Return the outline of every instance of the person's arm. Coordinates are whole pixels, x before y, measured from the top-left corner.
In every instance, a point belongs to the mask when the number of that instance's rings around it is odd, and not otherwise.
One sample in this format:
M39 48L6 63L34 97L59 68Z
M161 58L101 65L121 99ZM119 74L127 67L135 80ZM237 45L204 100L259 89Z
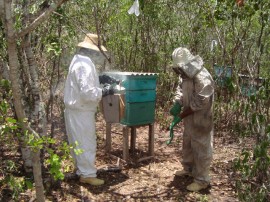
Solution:
M182 107L183 105L183 95L181 86L182 82L182 78L180 76L179 78L179 83L176 89L175 94L173 101L176 102L178 102Z
M195 112L203 109L208 105L210 98L214 92L214 88L210 78L205 76L204 74L200 75L197 76L194 81L195 90L192 95L191 98L189 107L184 110L179 116L182 119L194 113Z
M211 99L211 97L214 93L214 84L210 76L207 76L205 72L203 72L199 74L194 78L194 91L190 99L190 103L188 111L184 114L192 114L191 111L195 112L203 109L206 107Z
M94 70L93 70L95 67L88 64L84 64L84 66L79 66L75 71L75 76L79 89L80 95L83 101L86 102L92 101L96 102L100 100L102 96L102 90L99 86L99 83L97 75L94 74Z
M204 82L197 86L200 86L200 88L196 89L195 88L195 92L192 94L190 104L190 108L194 111L196 111L204 109L208 104L214 92L214 88L211 84L205 83L207 82L205 78ZM196 91L197 90L197 93Z

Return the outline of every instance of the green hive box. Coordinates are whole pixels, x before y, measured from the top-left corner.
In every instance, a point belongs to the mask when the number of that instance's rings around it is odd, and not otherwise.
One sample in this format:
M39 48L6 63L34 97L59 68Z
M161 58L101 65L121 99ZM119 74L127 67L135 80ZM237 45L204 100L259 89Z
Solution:
M125 125L132 126L137 125L141 125L153 123L155 120L155 102L144 102L142 103L126 103L125 108L125 113L124 117L120 122Z
M156 100L156 91L154 90L139 90L135 91L126 91L125 98L126 102L129 103L138 103L154 101Z
M153 123L155 120L155 116L156 94L156 89L157 73L148 73L126 72L120 72L118 73L110 73L109 75L122 80L122 86L125 87L125 113L124 117L120 121L120 123L128 126L143 125Z
M157 75L138 75L134 75L126 76L126 80L122 83L126 90L125 97L125 113L124 118L120 121L122 124L130 126L135 125L141 125L153 123L155 120L155 115L156 93L156 83Z

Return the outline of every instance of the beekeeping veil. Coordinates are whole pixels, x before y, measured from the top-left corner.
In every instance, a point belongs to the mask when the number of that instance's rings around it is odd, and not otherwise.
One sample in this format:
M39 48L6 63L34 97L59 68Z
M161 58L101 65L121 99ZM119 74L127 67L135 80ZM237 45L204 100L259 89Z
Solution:
M90 33L88 33L85 37L84 41L80 42L77 46L80 48L83 48L88 49L88 54L87 54L91 59L95 65L97 70L99 71L103 71L109 68L109 63L104 54L107 54L108 51L107 50L103 45L99 44L98 35Z
M173 66L174 68L178 68L185 73L187 77L192 78L200 72L203 68L203 61L201 57L197 55L197 56L192 55L188 49L187 48L179 47L174 50L172 54Z

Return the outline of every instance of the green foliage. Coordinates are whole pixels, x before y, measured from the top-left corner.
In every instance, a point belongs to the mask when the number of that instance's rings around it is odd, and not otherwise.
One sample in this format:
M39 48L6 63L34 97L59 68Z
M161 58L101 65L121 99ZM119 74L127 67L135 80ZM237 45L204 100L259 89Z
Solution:
M201 195L198 199L198 201L203 202L208 202L209 201L208 196L203 194L204 195Z
M269 113L268 109L264 109L264 102L269 102L269 96L268 91L265 87L261 87L257 93L251 96L245 106L244 113L245 117L249 119L249 132L252 135L256 134L256 144L252 150L248 149L244 149L239 158L235 164L235 169L239 176L236 182L236 186L238 193L239 199L243 201L254 201L258 202L265 201L269 201L270 186L270 177L269 173L270 161L270 155L269 151L270 145L270 136Z
M3 116L0 116L0 119L5 123L1 125L0 128L0 134L3 135L5 133L11 133L15 131L17 128L18 130L17 122L16 120L10 117L6 117L4 121L3 118Z
M51 52L55 55L57 56L60 55L62 50L61 51L60 44L56 43L57 42L52 42L52 43L47 45L47 51L48 53Z
M4 180L4 181L7 185L7 186L12 192L12 199L18 200L19 194L25 191L28 187L29 185L31 188L31 182L30 184L28 180L26 184L26 182L24 178L22 177L16 177L12 175L8 175Z
M2 137L6 134L16 134L17 132L18 127L16 119L9 115L12 112L10 108L10 101L9 101L11 93L10 86L10 81L4 79L0 80L0 97L4 98L0 100L0 138Z
M254 85L255 78L262 77L269 80L270 28L269 24L270 8L270 0L246 0L243 7L238 7L235 0L210 0L204 1L196 0L192 1L186 0L152 0L146 1L140 0L140 10L141 14L137 17L126 13L134 1L126 0L121 1L93 0L89 1L81 0L70 0L61 6L50 18L31 33L31 44L35 54L43 97L48 95L48 89L54 89L50 93L54 96L54 90L65 77L71 57L79 40L81 40L87 32L99 33L103 43L110 52L113 59L112 69L124 71L153 72L160 73L157 88L157 120L165 129L171 120L166 116L171 106L174 93L178 80L172 73L170 68L172 51L177 47L184 46L190 49L194 54L198 54L204 59L205 67L212 73L214 64L232 67L233 73L232 78L226 81L225 89L217 85L215 100L215 124L217 133L223 130L238 137L249 136L257 140L257 144L253 151L245 150L242 157L244 161L238 163L239 169L243 174L242 186L240 190L243 196L253 190L254 184L248 185L243 179L259 178L261 169L267 165L266 147L268 147L267 138L262 137L259 126L269 124L269 83L260 87L256 87L256 93L250 96L242 95L241 90L242 85L238 77L239 73L249 75L248 86ZM66 144L54 150L49 150L48 145L55 146L56 144L53 139L42 137L38 138L31 134L27 134L26 143L32 148L42 148L50 155L46 157L46 165L55 179L62 179L63 167L70 149L79 155L82 151L77 149L75 144L71 149ZM0 137L8 136L11 143L15 138L14 134L19 134L18 127L14 117L14 110L11 101L10 81L0 80L0 87L0 120ZM46 8L47 1L19 2L14 6L15 28L20 30L28 25L41 8ZM2 30L0 44L2 48L0 56L1 62L6 60L6 43L4 34ZM62 115L63 107L62 99L53 100L56 110L51 111L52 116L58 109ZM257 194L265 194L264 186L260 184L260 188L256 188ZM211 51L211 40L216 40L219 44ZM265 160L263 166L256 162L256 158L259 162ZM18 47L23 49L22 44L18 43ZM28 81L27 76L23 81ZM25 71L21 69L22 75Z
M61 179L59 180L62 180L64 179L64 175L62 171L61 173L61 167L62 167L61 163L61 159L60 158L57 154L53 153L50 153L50 157L51 158L47 159L46 164L47 162L50 166L49 172L51 173L55 180Z
M18 200L19 194L30 188L31 188L31 182L23 177L18 176L18 171L19 167L18 162L13 161L12 158L10 159L5 159L1 162L0 167L1 173L4 174L0 181L0 185L2 186L6 186L6 189L10 190L11 194L11 198L15 200ZM5 143L5 147L6 146L8 145L11 150L15 148L15 146L13 134L18 134L18 128L17 121L13 118L9 116L10 110L10 106L6 99L3 99L0 103L0 141ZM7 88L9 87L9 82L5 81L2 80L1 84L0 89ZM4 83L6 85L1 85ZM3 147L2 145L2 149L4 149Z
M12 155L16 153L16 149L18 149L18 140L22 137L20 134L20 128L18 124L16 119L13 118L10 104L8 101L10 94L6 94L6 92L9 92L10 83L6 80L1 80L0 93L3 92L1 96L5 95L6 99L1 100L0 105L0 135L1 145L2 149L6 148L6 150L10 151L10 155L8 160L5 159L1 162L0 167L1 173L5 173L2 179L1 177L0 183L1 187L4 186L8 189L11 194L12 199L18 200L20 193L24 192L28 189L33 189L33 184L32 179L27 179L26 177L20 176L22 175L19 170L21 166L19 161L13 161L16 157ZM64 172L70 171L68 166L64 165L64 161L70 161L70 150L72 147L68 146L67 142L63 142L57 147L53 146L51 150L51 145L56 145L57 143L54 139L47 136L42 136L40 137L30 133L26 132L23 137L25 144L33 150L37 149L42 149L46 152L48 152L48 155L46 155L45 161L49 171L55 180L62 180L64 177ZM76 152L80 154L80 151Z
M26 144L29 147L33 150L37 149L42 149L49 154L45 162L47 167L48 166L49 171L55 180L63 180L64 178L64 172L66 172L70 171L68 166L64 165L65 161L70 159L70 150L74 149L74 151L77 156L81 153L82 153L81 149L75 149L71 146L68 145L67 142L63 142L63 143L57 146L53 146L57 144L57 143L54 139L47 136L44 136L38 137L32 134L25 134Z
M268 133L267 138L261 141L260 144L256 145L253 151L251 152L244 150L241 154L240 158L235 162L235 168L238 172L240 176L236 182L236 186L238 193L239 199L242 201L254 201L258 202L269 201L269 193L270 189L269 185L270 181L269 175L270 157L269 151L270 139L270 133Z
M49 166L49 171L52 176L53 176L54 180L63 180L64 178L64 172L69 172L71 171L70 166L66 165L65 162L66 160L70 160L70 150L74 150L75 155L79 155L83 152L82 151L81 149L74 149L73 146L68 145L67 142L63 142L56 151L55 149L47 149L49 156L50 157L46 159L46 165ZM51 138L47 139L51 143L55 143ZM61 155L60 155L55 152L59 151ZM75 144L78 145L78 143Z
M162 87L158 88L157 89L157 102L156 117L156 121L160 124L161 128L166 129L168 128L172 120L172 118L169 113L169 111L173 104L173 100L178 80L178 77L173 73L170 74L165 72L166 73L161 73L159 74L157 83L159 84L157 85ZM167 91L165 89L171 89Z
M11 198L17 201L20 194L20 193L24 192L28 189L32 189L33 187L33 185L31 181L25 177L22 177L14 175L14 173L17 173L18 169L17 163L11 160L7 160L3 162L4 164L5 169L0 171L5 173L4 178L1 178L0 183L1 186L4 186L11 191Z

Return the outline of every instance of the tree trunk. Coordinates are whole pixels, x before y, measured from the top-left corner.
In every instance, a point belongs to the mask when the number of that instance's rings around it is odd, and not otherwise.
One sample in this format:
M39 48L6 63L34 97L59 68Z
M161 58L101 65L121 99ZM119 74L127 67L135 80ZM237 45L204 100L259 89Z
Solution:
M25 132L29 129L27 125L26 118L22 102L22 95L20 90L19 77L18 70L19 72L18 63L17 46L16 42L13 18L12 13L12 1L7 0L4 5L5 11L4 9L5 17L5 30L7 39L8 61L9 62L11 86L13 94L13 99L16 115L19 123L22 127L23 132ZM36 193L37 201L41 202L45 201L44 188L42 183L41 168L39 157L40 153L38 149L37 151L33 152L33 159L36 164L33 167L33 171L36 187ZM24 151L22 154L24 159L28 159L29 155L29 148L25 147L22 151ZM25 151L28 155L25 156ZM31 163L28 160L27 163Z
M24 121L26 118L22 103L21 102L22 98L20 88L21 90L20 85L18 71L18 60L16 43L15 36L15 31L13 27L13 23L11 9L11 2L6 0L5 5L5 15L6 21L5 28L7 39L8 58L9 66L9 75L11 82L11 86L13 95L13 99L15 110L16 115L18 119L19 123L22 127L23 131L25 131L27 126L25 122ZM31 156L30 153L29 148L27 148L24 144L21 149L22 149L22 157L24 161L25 159L24 166L25 170L29 172L32 165L31 160L27 160Z
M31 95L33 98L33 106L30 106L29 117L29 118L32 122L32 128L33 128L41 135L46 135L46 126L45 105L43 101L42 96L40 92L40 88L38 75L37 70L37 65L35 61L34 54L33 54L30 42L30 36L31 35L27 34L24 41L24 46L26 58L28 62L30 77L31 83L30 81L31 89Z
M33 171L33 173L35 180L36 198L38 202L45 202L44 189L42 177L41 163L40 158L40 151L38 148L36 151L32 151Z
M32 31L43 22L48 19L54 10L67 0L59 0L49 6L41 15L31 22L27 23L23 21L23 28L20 32L16 32L12 7L13 1L11 0L0 0L0 15L5 31L5 35L7 42L7 49L9 68L9 74L13 96L13 101L18 122L21 127L24 135L27 131L32 134L37 138L40 136L36 133L46 134L45 128L46 124L45 119L45 111L43 102L41 98L38 82L37 68L35 62L35 60L31 48L29 35ZM17 39L20 38L24 40L26 46L25 51L26 58L28 59L29 71L29 82L31 86L31 94L33 97L34 103L32 107L33 111L29 110L28 118L31 120L28 122L25 109L22 103L23 98L21 88L21 84L19 75L19 62L17 44ZM22 143L22 154L26 171L32 166L35 183L37 201L41 202L45 201L40 159L40 151L37 147L32 150ZM31 129L30 123L34 120L33 125L35 130Z

